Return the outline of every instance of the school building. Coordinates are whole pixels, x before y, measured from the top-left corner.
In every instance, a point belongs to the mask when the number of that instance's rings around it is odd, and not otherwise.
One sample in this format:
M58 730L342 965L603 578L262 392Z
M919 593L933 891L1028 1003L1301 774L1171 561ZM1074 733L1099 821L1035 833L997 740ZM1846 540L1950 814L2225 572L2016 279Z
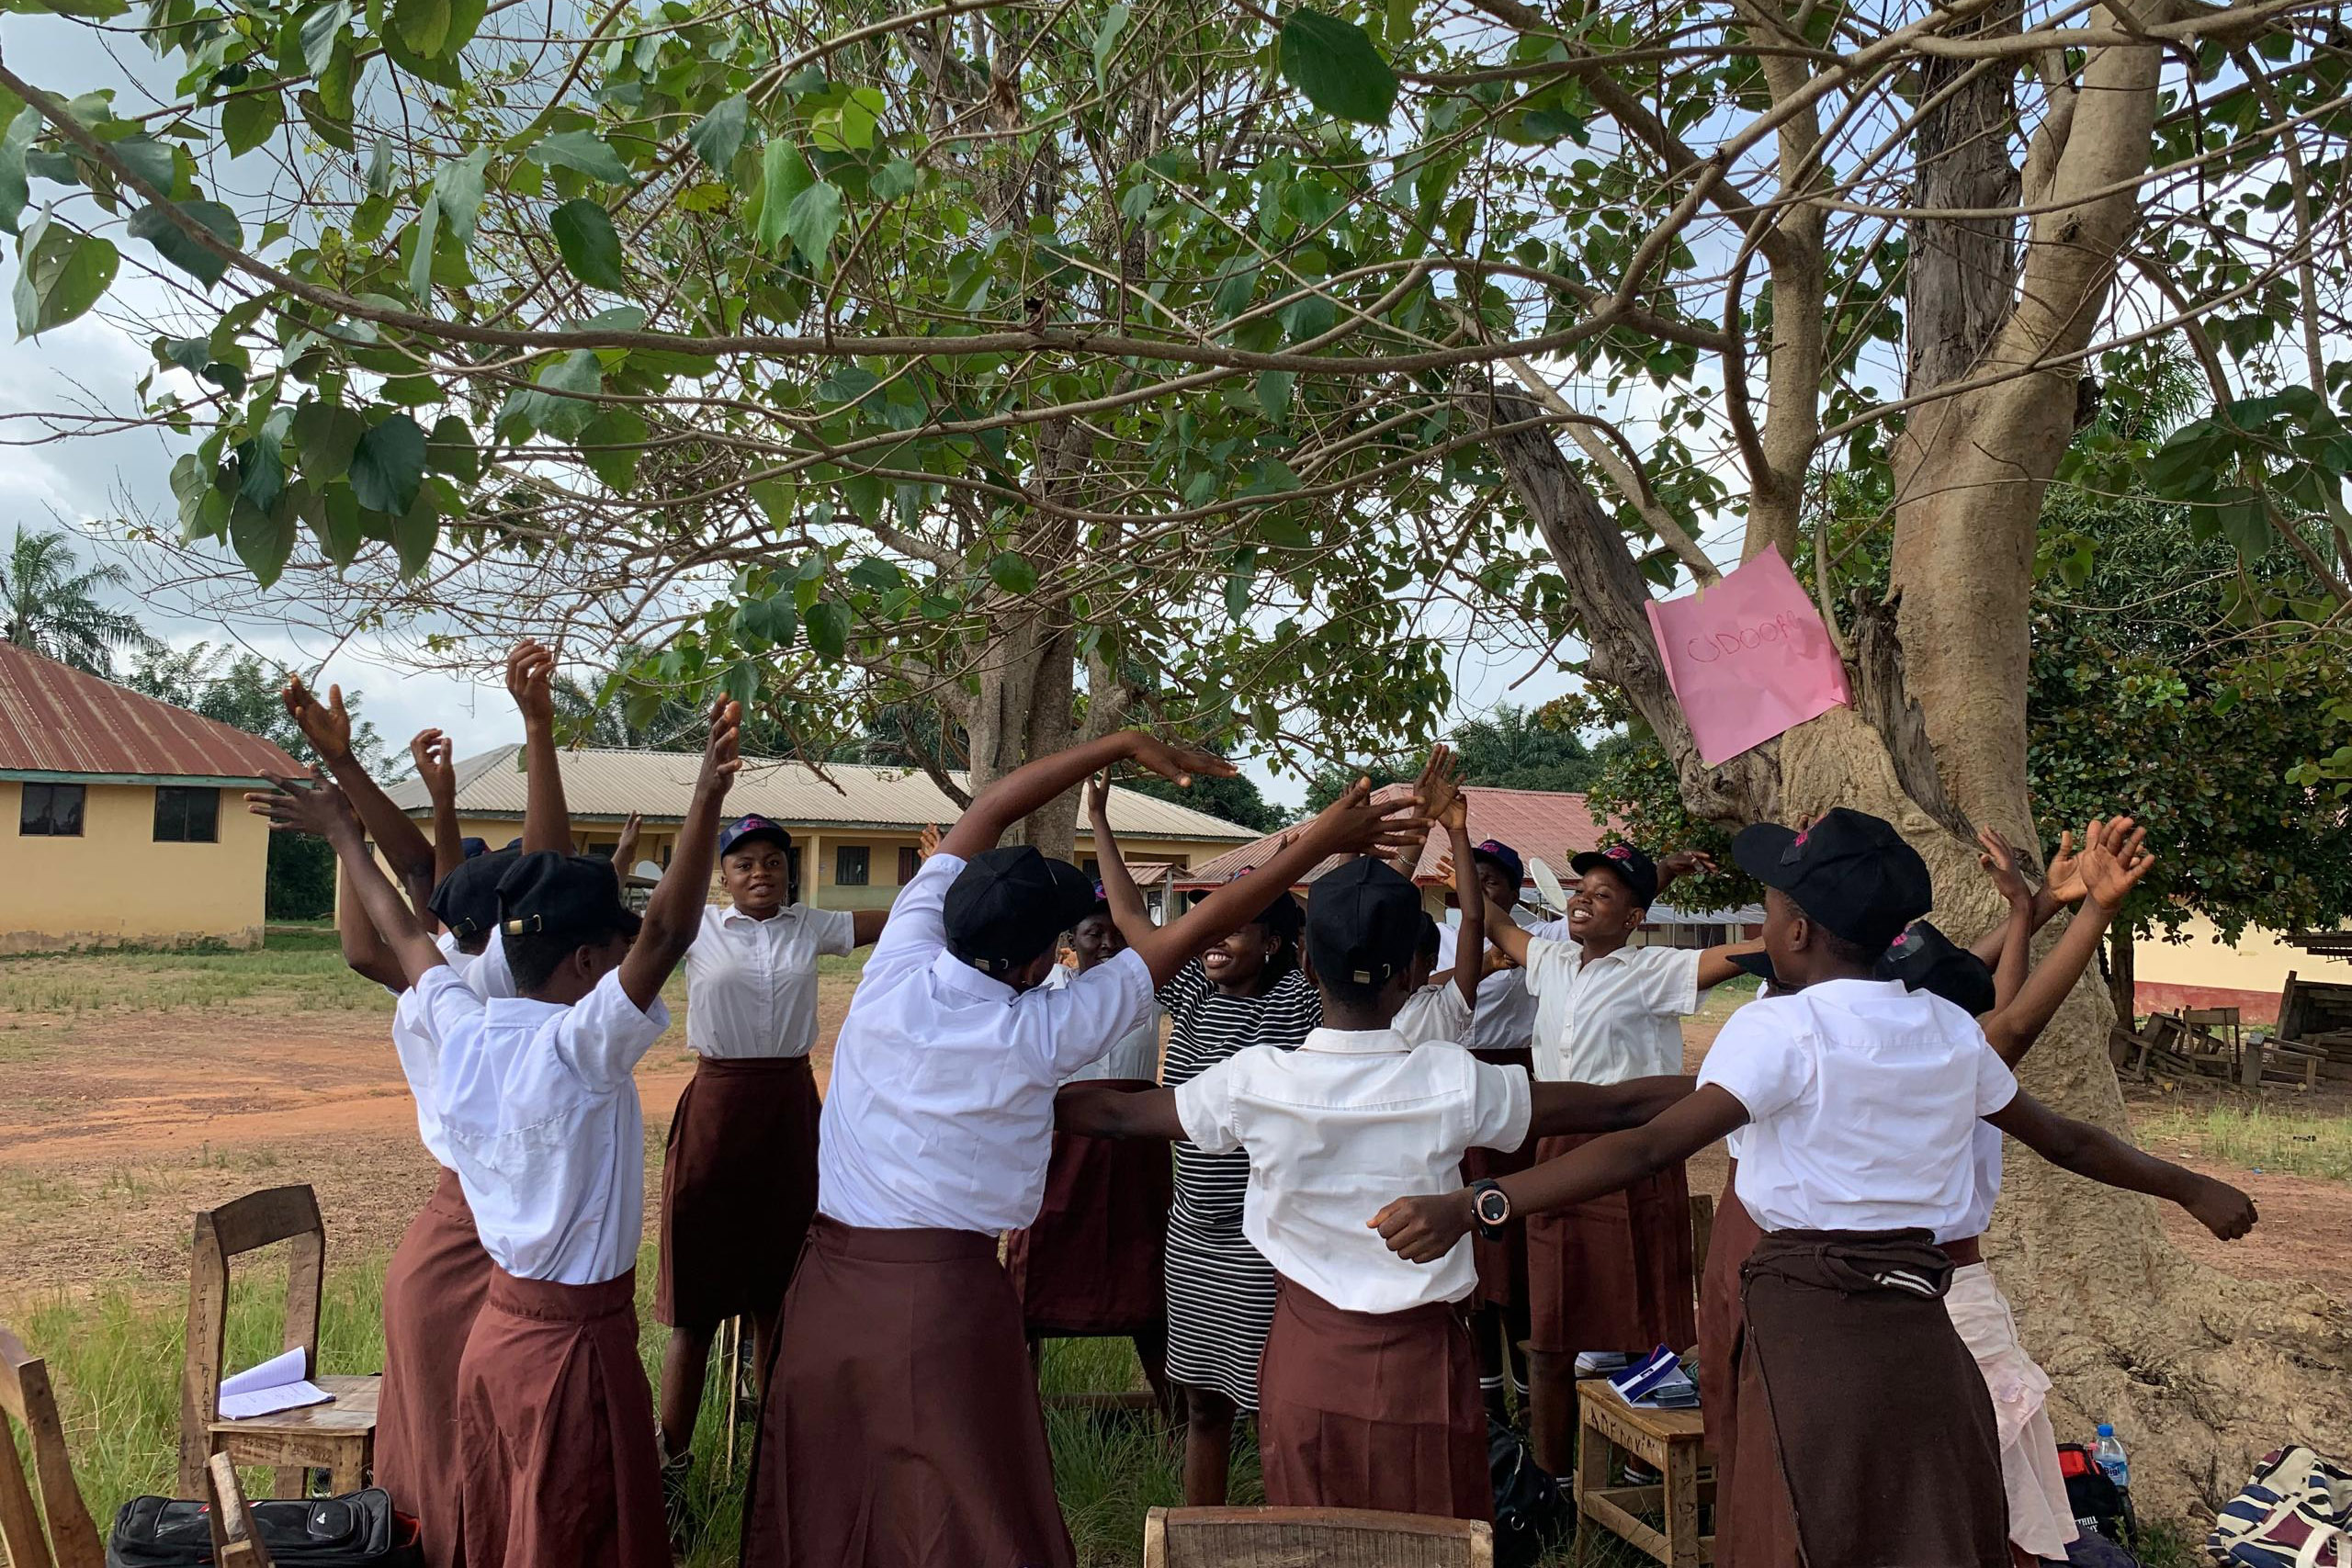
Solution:
M854 764L824 764L748 757L726 800L728 817L760 814L787 829L802 902L825 908L887 908L918 865L918 837L926 825L951 825L962 810L928 775L900 768ZM630 811L643 816L635 862L670 863L700 764L700 754L584 748L561 753L562 777L575 839L586 852L610 852ZM1192 808L1114 785L1111 800L1111 819L1129 863L1154 877L1215 857L1252 832ZM527 783L519 742L456 762L457 807L462 831L499 849L520 836ZM390 799L431 831L431 807L422 784L413 778L389 787ZM1083 866L1091 864L1091 837L1081 814L1074 853Z
M259 944L264 931L268 826L243 808L239 795L298 767L273 743L0 641L0 952L21 953L118 945L175 946L211 941L239 947Z
M2190 1008L2238 1008L2246 1025L2273 1023L2287 976L2291 973L2302 981L2352 986L2352 930L2278 933L2249 926L2231 943L2211 922L2200 916L2188 920L2177 943L2154 935L2140 937L2133 948L2133 984L2136 1010L2144 1014Z

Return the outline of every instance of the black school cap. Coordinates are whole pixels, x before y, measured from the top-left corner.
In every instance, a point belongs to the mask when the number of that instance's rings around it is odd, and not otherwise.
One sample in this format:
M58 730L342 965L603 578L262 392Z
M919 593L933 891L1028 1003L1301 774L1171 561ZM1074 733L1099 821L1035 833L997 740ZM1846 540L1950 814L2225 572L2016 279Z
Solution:
M1875 954L1883 953L1912 921L1926 914L1933 905L1932 882L1923 858L1882 818L1838 807L1800 832L1779 824L1755 824L1742 830L1732 842L1735 862L1758 881L1788 896L1810 918L1836 935Z
M1382 861L1365 855L1346 863L1316 881L1306 915L1306 945L1317 976L1327 981L1376 987L1409 967L1419 943L1425 917L1419 893L1409 880Z
M535 935L571 938L584 943L634 929L636 922L622 902L616 871L608 858L543 851L519 854L509 863L496 887L501 928L509 938Z
M504 851L474 855L460 862L434 889L426 904L430 911L460 942L488 931L499 921L498 890L502 877L519 856Z
M957 958L991 976L1001 976L1046 952L1093 908L1098 898L1094 882L1069 863L1046 857L1031 845L996 847L973 857L959 872L944 897L943 919L949 950Z
M1879 979L1902 981L1909 990L1926 990L1979 1017L1993 1010L1996 999L1992 971L1972 953L1954 944L1931 924L1924 919L1913 922L1877 963L1874 973ZM1778 980L1769 953L1759 951L1729 956L1736 967L1778 988Z
M746 815L734 823L722 827L717 842L717 853L722 859L732 850L747 840L762 840L771 842L789 852L791 840L788 831L773 820L761 815Z
M1491 863L1503 872L1515 892L1522 886L1525 877L1522 859L1515 850L1497 840L1489 839L1479 843L1473 850L1473 863L1483 861Z
M1571 858L1570 869L1580 876L1597 868L1607 868L1628 886L1637 907L1647 908L1657 897L1658 883L1657 869L1650 857L1634 845L1622 841L1599 850L1586 852Z

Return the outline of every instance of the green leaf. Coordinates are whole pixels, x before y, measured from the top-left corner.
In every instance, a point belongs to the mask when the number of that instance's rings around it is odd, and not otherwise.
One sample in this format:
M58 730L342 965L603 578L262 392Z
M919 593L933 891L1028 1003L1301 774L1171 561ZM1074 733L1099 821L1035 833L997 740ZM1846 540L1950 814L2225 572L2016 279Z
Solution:
M125 138L112 145L111 151L145 184L165 194L170 194L175 185L175 164L171 147L144 133Z
M761 686L761 672L759 667L750 660L737 660L729 667L722 679L721 687L726 695L745 707L750 707Z
M430 314L433 298L432 279L434 254L437 238L440 212L437 200L427 199L413 226L413 250L408 278L409 293L413 305L420 311Z
M363 434L353 453L349 471L350 485L364 508L395 517L405 517L416 502L424 474L427 440L424 431L406 412L395 412Z
M888 592L900 586L904 581L903 574L894 563L878 557L865 557L852 567L847 573L847 580L854 585L873 592Z
M626 184L632 178L627 166L607 142L587 130L572 130L549 135L530 150L526 156L542 165L568 167L605 183Z
M741 148L748 128L749 107L748 97L739 93L713 107L688 134L688 145L707 166L724 177Z
M448 40L451 18L451 0L395 0L390 23L409 48L425 58L438 57Z
M391 145L388 137L379 136L374 144L366 174L366 187L370 195L379 198L388 197L392 190L394 173Z
M470 244L484 193L485 171L492 149L485 144L465 157L442 164L436 171L432 186L432 199L437 204L452 235L461 248Z
M312 531L326 557L339 569L349 567L366 540L359 525L357 499L348 485L339 483L329 486L319 495L310 516Z
M262 507L243 497L235 504L231 516L230 537L232 549L265 591L277 581L293 547L297 519L295 512L289 508Z
M463 417L453 413L442 416L436 423L429 437L426 458L428 468L470 485L480 478L480 456L471 428Z
M785 226L798 251L812 268L821 272L829 245L842 220L842 204L840 191L829 182L820 181L807 187L793 198L785 218Z
M202 246L174 220L170 208L153 204L133 214L125 228L128 235L149 243L165 261L198 278L208 289L226 276L229 261ZM243 233L236 215L225 206L207 199L175 203L178 212L216 236L225 245L233 249L243 246Z
M404 577L415 577L429 562L437 539L439 517L427 494L421 491L411 509L393 522L391 529L392 541Z
M1016 552L1008 551L998 554L988 562L987 571L991 581L999 587L1009 592L1022 594L1033 592L1037 586L1038 577L1035 568L1025 557Z
M19 339L73 321L92 308L112 284L120 260L114 245L103 239L51 225L47 210L23 235L19 245L20 266L13 295Z
M240 477L238 493L244 502L266 512L275 505L285 488L281 423L274 419L262 431L235 447Z
M40 111L28 106L11 120L5 135L0 135L0 229L14 235L19 231L21 216L29 197L25 155L44 124Z
M560 440L576 440L598 413L597 404L591 400L603 388L602 364L594 350L576 350L548 363L535 378L535 386L547 389L527 394L532 400L531 421L537 429Z
M1092 45L1092 54L1095 74L1099 84L1107 85L1107 67L1120 38L1132 18L1132 6L1121 2L1111 6L1096 31Z
M312 401L302 404L294 413L291 430L302 472L315 491L322 491L330 482L348 473L356 448L366 428L358 412L334 403Z
M644 419L629 407L616 406L605 409L582 431L579 439L582 458L609 490L624 493L632 486L650 429Z
M848 607L835 601L821 600L809 606L803 616L811 648L823 658L838 660L845 651L851 617Z
M774 647L786 647L794 640L798 626L798 615L790 594L778 594L743 602L738 608L736 618L738 633Z
M284 122L287 98L276 89L242 92L229 99L222 108L221 126L223 138L232 158L266 143Z
M1365 124L1386 125L1399 91L1396 76L1361 28L1306 6L1299 6L1283 20L1280 37L1280 66L1283 76L1318 108L1336 117Z
M1254 397L1269 420L1278 425L1285 423L1297 374L1290 371L1266 371L1259 373L1254 381Z
M312 76L325 76L333 61L335 43L351 19L353 8L347 0L330 0L307 14L300 26L300 41L304 62Z
M583 283L618 292L628 289L628 279L622 265L620 242L608 216L598 203L584 197L565 202L555 209L549 218L550 228L568 270Z
M919 181L919 175L914 164L902 157L894 157L873 175L869 183L869 192L876 201L886 203L894 201L913 192Z
M780 252L781 243L789 233L787 213L797 197L813 183L814 176L797 145L781 138L768 141L763 152L763 202L756 234L762 250Z

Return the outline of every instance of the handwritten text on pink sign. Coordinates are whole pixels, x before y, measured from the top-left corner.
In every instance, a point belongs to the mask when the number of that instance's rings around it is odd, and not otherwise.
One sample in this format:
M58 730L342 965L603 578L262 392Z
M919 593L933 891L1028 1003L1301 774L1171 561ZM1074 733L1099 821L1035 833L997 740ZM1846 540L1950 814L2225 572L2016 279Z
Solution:
M1699 593L1646 606L1671 685L1691 726L1702 761L1713 766L1850 700L1843 668L1819 614L1776 549L1768 549Z

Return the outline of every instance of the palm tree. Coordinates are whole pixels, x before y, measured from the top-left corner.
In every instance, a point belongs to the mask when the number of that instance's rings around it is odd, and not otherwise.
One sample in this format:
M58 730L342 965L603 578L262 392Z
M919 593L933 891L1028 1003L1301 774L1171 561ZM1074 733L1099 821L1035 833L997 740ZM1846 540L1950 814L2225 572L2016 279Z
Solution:
M130 587L130 576L120 566L108 563L83 570L64 533L28 532L19 524L5 569L0 569L0 610L6 641L102 678L111 678L113 655L119 651L151 650L158 646L134 616L99 603L96 591Z

